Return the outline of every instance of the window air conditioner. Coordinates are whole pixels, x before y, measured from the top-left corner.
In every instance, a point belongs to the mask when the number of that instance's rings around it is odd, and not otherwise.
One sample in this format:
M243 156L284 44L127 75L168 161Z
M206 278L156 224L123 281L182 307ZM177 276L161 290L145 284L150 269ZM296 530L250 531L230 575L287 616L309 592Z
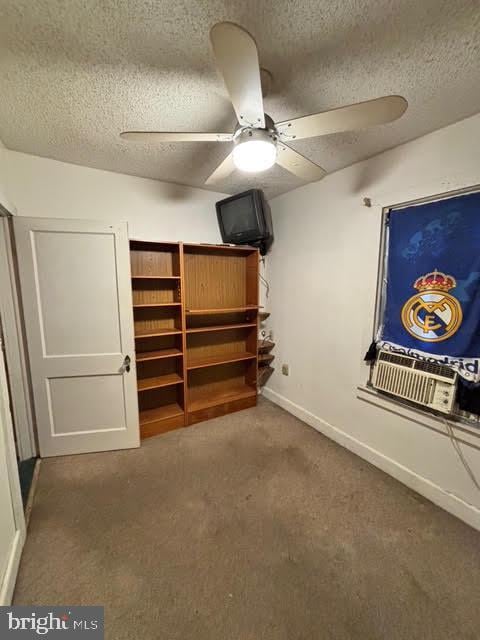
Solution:
M415 358L394 353L380 349L374 367L372 383L374 388L424 406L430 409L444 413L451 413L455 397L457 373L446 365L418 360Z

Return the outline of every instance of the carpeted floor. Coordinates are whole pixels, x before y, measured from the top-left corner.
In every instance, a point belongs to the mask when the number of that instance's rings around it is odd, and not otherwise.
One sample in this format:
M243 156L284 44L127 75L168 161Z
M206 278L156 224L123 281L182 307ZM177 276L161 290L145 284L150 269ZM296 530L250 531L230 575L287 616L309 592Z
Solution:
M142 449L53 459L43 461L15 596L15 604L104 604L108 640L385 640L477 640L480 635L480 534L265 400L254 408L143 442Z

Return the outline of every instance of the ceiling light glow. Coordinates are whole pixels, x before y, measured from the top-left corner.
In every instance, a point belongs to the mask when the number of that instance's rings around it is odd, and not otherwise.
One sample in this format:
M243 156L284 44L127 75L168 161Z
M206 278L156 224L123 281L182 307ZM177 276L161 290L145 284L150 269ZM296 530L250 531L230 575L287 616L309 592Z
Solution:
M258 140L250 140L237 144L233 150L233 162L238 169L245 172L259 172L264 171L272 167L276 159L276 146L272 141Z

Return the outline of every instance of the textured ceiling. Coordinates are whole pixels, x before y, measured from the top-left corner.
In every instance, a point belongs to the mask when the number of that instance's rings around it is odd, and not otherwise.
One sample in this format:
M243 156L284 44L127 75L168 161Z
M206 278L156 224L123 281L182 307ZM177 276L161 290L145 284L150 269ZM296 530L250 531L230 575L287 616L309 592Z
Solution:
M300 141L291 145L331 172L480 111L480 13L478 0L248 0L0 0L0 136L8 148L78 164L199 187L230 149L228 143L143 144L121 141L118 132L129 129L232 131L236 120L220 77L216 71L209 40L209 28L218 21L231 20L247 28L257 40L261 65L272 71L274 82L271 95L265 99L265 110L277 121L393 93L407 97L409 109L399 121L364 131ZM254 185L264 188L269 198L301 185L299 180L278 167L250 179L238 171L214 190L233 193Z

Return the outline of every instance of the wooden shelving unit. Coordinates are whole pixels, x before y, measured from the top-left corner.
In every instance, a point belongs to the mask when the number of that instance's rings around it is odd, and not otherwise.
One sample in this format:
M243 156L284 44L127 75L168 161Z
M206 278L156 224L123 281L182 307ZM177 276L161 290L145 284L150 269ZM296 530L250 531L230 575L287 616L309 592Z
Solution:
M181 245L177 243L160 243L132 240L130 244L133 306L136 350L137 385L139 396L140 426L141 436L146 437L171 430L183 426L185 421L184 354L184 331L182 297L181 258Z
M219 245L200 245L132 240L130 245L136 353L137 383L139 398L141 437L147 437L255 405L257 400L257 379L258 363L257 346L258 324L258 251L250 247L231 247Z

